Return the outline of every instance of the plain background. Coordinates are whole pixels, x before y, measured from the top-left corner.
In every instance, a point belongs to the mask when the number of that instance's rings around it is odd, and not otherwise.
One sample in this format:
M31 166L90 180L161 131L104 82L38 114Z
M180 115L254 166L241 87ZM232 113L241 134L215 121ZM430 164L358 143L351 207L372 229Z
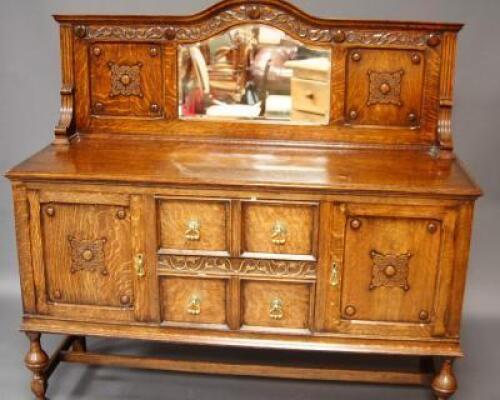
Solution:
M465 22L466 26L459 36L454 115L453 121L456 150L487 194L477 205L463 324L463 342L466 358L456 363L460 387L456 399L500 400L500 353L497 340L500 336L500 268L499 262L500 230L500 133L497 128L500 115L500 0L293 0L295 4L311 14L324 17L390 19ZM212 0L107 0L0 0L0 170L4 171L50 142L59 107L59 40L57 27L50 15L56 13L73 13L190 14L216 3ZM52 400L63 399L255 399L429 399L429 392L421 389L380 387L364 385L203 376L92 368L68 365L60 368L53 377L49 393ZM22 358L27 349L27 340L17 332L21 313L10 189L6 179L0 180L0 399L29 399L28 374L22 367ZM109 345L128 348L128 342ZM107 346L98 340L92 345Z

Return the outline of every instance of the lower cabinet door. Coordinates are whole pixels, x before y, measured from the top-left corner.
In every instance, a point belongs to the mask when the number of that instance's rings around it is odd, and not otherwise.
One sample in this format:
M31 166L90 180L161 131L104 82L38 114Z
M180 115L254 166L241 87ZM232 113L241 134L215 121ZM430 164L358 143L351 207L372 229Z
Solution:
M452 274L455 215L453 211L438 207L393 205L349 204L336 206L334 213L332 264L332 278L329 283L329 290L335 309L330 318L337 330L363 334L386 334L420 336L445 335L445 315L449 297Z
M137 306L135 290L137 275L134 266L133 239L140 235L133 235L131 209L128 196L85 193L69 193L33 191L29 194L31 213L39 217L31 219L32 250L37 297L37 308L40 313L79 320L132 320ZM138 266L144 268L143 261ZM140 275L145 275L144 269Z

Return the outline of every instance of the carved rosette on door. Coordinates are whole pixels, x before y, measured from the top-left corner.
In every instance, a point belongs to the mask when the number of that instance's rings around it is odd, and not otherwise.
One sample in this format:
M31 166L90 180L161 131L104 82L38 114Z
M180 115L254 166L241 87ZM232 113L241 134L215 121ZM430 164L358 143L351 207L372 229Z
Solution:
M373 271L372 280L369 287L372 290L381 286L388 287L400 287L407 292L410 288L408 283L409 263L412 254L408 252L404 254L384 254L380 253L375 250L371 250L370 255L373 262Z
M77 239L71 236L68 239L71 249L71 265L70 269L71 273L75 273L79 271L85 271L94 272L99 269L102 275L106 276L108 273L105 263L105 256L104 247L107 240L106 238L92 240L84 239Z

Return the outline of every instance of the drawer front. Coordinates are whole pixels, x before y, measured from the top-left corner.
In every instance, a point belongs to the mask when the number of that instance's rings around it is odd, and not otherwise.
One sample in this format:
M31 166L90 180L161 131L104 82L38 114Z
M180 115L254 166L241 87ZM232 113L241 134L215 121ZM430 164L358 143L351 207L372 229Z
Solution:
M278 203L254 202L243 202L242 207L242 249L243 255L272 256L286 257L288 255L310 259L316 255L317 237L317 228L318 208L317 204L291 203L282 204Z
M161 300L161 317L164 322L204 324L226 324L226 280L222 279L204 279L177 277L163 277L160 282Z
M121 116L158 118L163 115L163 86L161 63L161 49L159 45L137 44L94 43L89 49L91 90L91 113L95 116Z
M311 294L313 285L302 283L288 283L244 280L241 285L242 323L244 327L266 327L296 329L309 329L312 318L312 308Z
M329 99L330 91L328 85L328 83L319 81L301 79L299 78L291 78L292 109L296 110L308 112L320 115L325 115L329 114L330 97Z
M376 125L402 127L416 127L420 125L422 100L424 83L425 52L420 51L408 50L364 49L352 49L348 54L347 66L346 113L346 121L355 125Z
M209 252L219 252L225 254L229 253L230 223L229 201L225 201L170 199L161 199L158 204L160 232L160 248L168 252L182 251L198 253Z
M453 265L453 242L456 212L439 207L354 204L336 207L334 216L333 263L327 291L328 303L339 308L329 313L327 318L333 319L338 318L338 329L361 334L381 333L425 336L445 334L445 315L449 297Z

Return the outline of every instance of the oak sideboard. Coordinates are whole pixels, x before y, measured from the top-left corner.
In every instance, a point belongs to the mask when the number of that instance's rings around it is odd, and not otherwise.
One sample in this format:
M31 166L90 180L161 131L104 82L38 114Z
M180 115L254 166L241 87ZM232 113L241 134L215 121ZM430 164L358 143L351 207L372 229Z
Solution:
M45 399L49 377L60 362L80 363L188 372L430 386L438 399L449 399L457 389L452 362L461 357L460 330L474 203L481 193L453 151L451 120L456 40L461 24L321 19L310 16L290 4L275 0L227 0L193 16L59 15L61 54L61 109L53 143L6 173L12 183L23 307L22 329L30 339L25 364L33 373L31 388L37 399ZM86 337L139 340L197 348L252 349L253 358L201 359L113 354L87 348ZM371 357L406 360L411 368L368 368L364 361ZM39 342L43 333L65 335L60 347L49 358ZM346 366L336 363L339 352L357 361ZM272 363L265 354L279 354Z

